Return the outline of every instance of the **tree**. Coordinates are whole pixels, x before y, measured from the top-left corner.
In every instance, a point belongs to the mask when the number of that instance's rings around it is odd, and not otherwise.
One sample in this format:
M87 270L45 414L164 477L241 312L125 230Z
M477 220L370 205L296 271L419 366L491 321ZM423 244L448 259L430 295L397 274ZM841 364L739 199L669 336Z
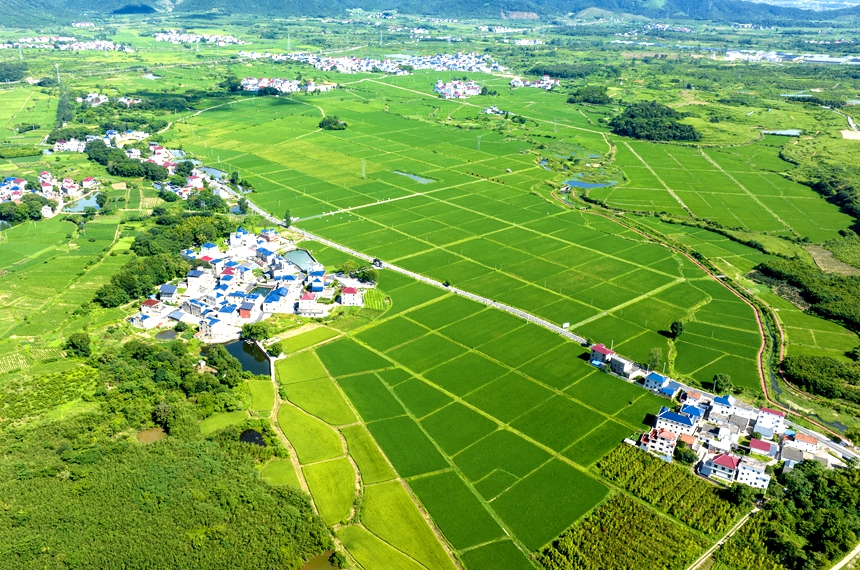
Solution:
M751 435L751 439L756 439L760 440L762 439L762 435L760 432L756 431L753 431Z
M353 259L348 259L344 261L339 270L346 276L351 276L360 269L361 269L361 265L357 261Z
M346 122L340 120L336 115L330 115L325 117L319 122L318 127L324 130L345 130L347 126Z
M733 384L730 376L726 374L719 373L714 375L712 380L713 384L713 389L715 393L723 393L731 389Z
M354 273L355 278L364 283L374 282L378 282L378 272L375 268L368 266L361 268Z
M653 347L650 352L647 364L647 368L650 370L658 370L662 367L663 363L663 353L661 348L657 347Z
M104 208L108 201L108 197L106 193L99 192L96 197L96 202L100 208Z
M70 335L66 341L64 347L66 351L75 356L85 357L89 357L92 351L91 346L91 341L90 337L87 333L79 332Z
M235 170L231 172L230 178L230 182L233 184L239 184L240 180L240 175L238 171L239 170Z
M243 324L242 329L242 337L246 339L257 340L264 340L270 336L270 329L268 324L262 321L259 322Z
M240 198L237 205L240 213L244 215L248 213L249 209L248 201L244 198Z
M569 103L586 103L604 105L611 103L611 100L608 94L605 86L589 85L580 88L570 95L567 101Z
M694 451L690 449L685 446L683 447L679 444L675 449L673 455L675 460L686 465L691 465L695 464L698 460L698 455Z
M285 213L284 220L284 227L288 228L291 226L292 222L291 213L289 209L287 209Z
M673 339L676 339L682 335L685 329L685 326L683 322L679 320L675 320L670 326L670 334Z

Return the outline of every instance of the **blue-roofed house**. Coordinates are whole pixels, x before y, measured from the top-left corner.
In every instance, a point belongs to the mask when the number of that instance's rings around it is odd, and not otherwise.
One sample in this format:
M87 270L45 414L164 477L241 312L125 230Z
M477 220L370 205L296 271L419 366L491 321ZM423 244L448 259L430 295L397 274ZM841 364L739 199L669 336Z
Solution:
M169 303L174 303L178 302L179 298L178 288L177 285L169 284L162 284L159 289L159 297L161 301Z
M658 413L655 427L658 429L666 429L680 435L693 435L698 423L698 419L672 411L666 407L662 407Z
M673 399L677 396L681 389L681 385L675 381L670 381L660 389L660 395L661 395L670 399Z
M169 318L180 322L185 318L187 317L187 314L181 310L176 310L168 314Z
M696 406L690 405L683 405L680 409L679 413L690 417L695 419L700 420L704 418L704 411L700 408Z
M643 380L644 388L652 391L661 389L669 382L669 378L658 373L651 371Z
M324 288L324 280L318 277L314 277L310 282L310 291L315 292L322 292Z
M718 415L727 417L731 415L736 400L730 395L724 395L722 396L717 396L713 399L710 411L710 415Z
M214 274L210 271L205 271L201 269L193 269L187 273L186 278L189 294L196 294L204 292L214 286L215 282Z
M274 291L264 299L262 307L263 311L271 313L278 312L281 308L284 297L276 292Z
M206 256L210 257L214 259L220 257L220 251L217 245L211 242L207 242L202 245L200 255L201 257Z

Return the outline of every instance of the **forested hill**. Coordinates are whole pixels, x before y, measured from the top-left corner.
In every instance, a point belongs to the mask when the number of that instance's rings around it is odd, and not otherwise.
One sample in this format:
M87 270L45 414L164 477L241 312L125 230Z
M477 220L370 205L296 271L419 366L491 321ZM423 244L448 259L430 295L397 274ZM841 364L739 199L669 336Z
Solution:
M264 16L334 16L344 14L349 8L361 8L367 10L397 10L404 13L460 17L474 16L495 17L512 12L533 12L543 17L572 13L594 7L612 11L643 15L656 18L685 18L764 23L785 23L790 20L807 22L827 18L860 14L860 9L856 8L835 11L813 12L739 0L665 0L659 8L654 6L661 3L648 0L489 0L480 2L473 0L187 0L173 4L152 0L3 0L0 4L0 20L32 24L38 23L47 24L120 12L125 13L164 11L166 5L174 5L174 12L181 13L213 11L230 14L254 14Z

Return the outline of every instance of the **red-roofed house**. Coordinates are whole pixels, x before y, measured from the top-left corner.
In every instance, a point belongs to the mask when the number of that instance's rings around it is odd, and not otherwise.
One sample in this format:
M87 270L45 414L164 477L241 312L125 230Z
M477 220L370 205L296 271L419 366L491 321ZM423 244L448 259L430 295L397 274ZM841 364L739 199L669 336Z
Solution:
M786 436L783 440L783 446L790 447L800 450L800 451L813 454L817 452L819 440L814 437L799 432L792 436Z
M615 354L614 351L606 347L602 344L596 344L591 346L591 353L590 360L593 362L598 362L605 363L610 361L611 357Z
M92 177L88 177L83 179L81 184L84 189L89 189L93 188L98 185L98 182Z
M777 446L771 442L765 441L758 439L750 439L750 450L754 453L774 458L777 452Z
M732 483L736 475L740 461L740 457L727 453L722 453L706 461L701 469L702 476L715 477Z
M640 448L644 450L664 456L672 457L677 441L677 436L673 432L663 429L658 429L654 428L648 433L643 434L640 443Z
M317 302L314 294L310 292L307 292L299 298L298 305L298 314L304 316L320 316L323 312Z
M145 315L152 316L159 316L161 312L162 307L162 303L156 299L149 298L141 303L141 313Z
M760 408L756 420L754 430L766 438L771 438L775 434L782 434L785 430L785 413L780 411L767 408Z
M342 306L363 306L363 295L357 288L351 287L346 287L341 291L340 300Z

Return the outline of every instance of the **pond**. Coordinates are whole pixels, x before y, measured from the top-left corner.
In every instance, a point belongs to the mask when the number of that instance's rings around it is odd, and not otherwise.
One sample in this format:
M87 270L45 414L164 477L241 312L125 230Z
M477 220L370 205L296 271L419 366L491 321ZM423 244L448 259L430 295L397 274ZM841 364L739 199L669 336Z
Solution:
M267 296L272 290L272 288L268 287L255 287L251 292L251 294L257 294L263 296Z
M142 78L152 80L157 80L163 78L160 76L158 76L151 73L147 73L147 74L142 75Z
M769 135L788 136L795 137L799 137L802 133L802 131L798 129L785 129L781 130L763 130L761 134Z
M156 340L167 341L174 340L179 334L174 330L164 330L166 331L161 331L156 334L155 337Z
M241 433L239 441L263 447L267 446L261 433L259 431L252 429L247 429Z
M145 443L151 443L163 439L166 435L165 431L159 427L143 430L137 433L137 438L138 442Z
M230 214L241 214L242 212L238 205L230 208L229 211Z
M236 340L223 345L227 352L239 360L244 371L250 372L256 375L266 375L270 374L270 365L268 356L254 343L243 340Z
M68 212L79 213L84 212L85 208L92 207L98 210L100 209L96 200L97 192L89 195L89 196L77 200L64 207L63 211Z
M296 249L283 254L284 258L298 266L303 271L308 272L312 263L315 263L316 261L307 250L301 249Z
M330 558L335 551L329 550L312 558L303 565L300 570L337 570L338 567L332 565L329 561Z
M585 182L575 179L565 181L565 184L573 188L580 188L585 189L600 188L612 186L616 184L616 181L611 181L599 183L593 183Z
M412 174L396 170L392 172L401 176L405 176L421 184L427 184L435 182L437 180L425 178Z
M210 167L203 167L201 170L210 176L218 180L222 179L227 177L227 173L223 171Z

